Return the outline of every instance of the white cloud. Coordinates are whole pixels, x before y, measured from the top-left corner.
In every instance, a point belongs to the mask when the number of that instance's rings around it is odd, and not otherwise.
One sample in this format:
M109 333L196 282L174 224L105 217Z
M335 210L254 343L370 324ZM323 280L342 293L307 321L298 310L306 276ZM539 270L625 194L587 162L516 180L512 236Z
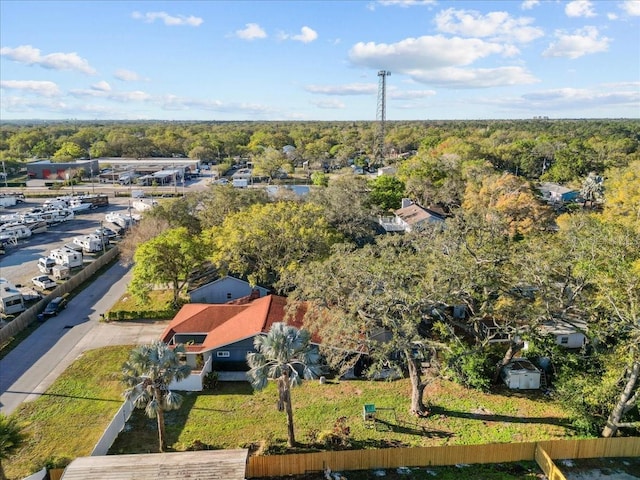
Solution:
M102 98L117 102L127 103L128 102L144 102L152 100L152 96L145 92L137 90L133 91L114 92L109 89L100 89L93 86L89 89L78 89L70 90L69 93L72 97L81 98L89 97L96 98Z
M142 80L142 77L137 73L129 70L123 69L119 69L114 73L114 77L119 80L124 81L137 81Z
M515 53L514 47L491 42L487 42L480 39L465 39L457 37L448 38L440 35L435 36L425 36L417 38L409 38L393 44L377 44L373 42L366 43L360 42L353 46L349 52L349 60L356 65L378 69L383 68L393 71L405 72L409 70L421 70L428 71L444 67L468 65L482 58L496 54L510 56Z
M303 43L309 43L317 39L318 35L316 31L307 26L302 26L300 34L291 36L291 40L299 41Z
M627 0L618 5L628 16L640 16L640 1L636 0Z
M610 39L606 37L599 37L599 33L597 28L592 26L587 26L581 29L577 30L571 35L561 30L555 31L556 42L552 42L547 49L543 52L543 56L548 57L566 57L571 59L575 59L583 56L589 54L604 52L608 50Z
M17 90L26 93L31 93L39 96L50 97L59 96L61 93L59 87L54 82L48 81L11 80L0 81L0 88L11 90Z
M263 105L250 103L227 103L217 100L206 99L206 100L183 97L170 94L158 99L157 102L162 109L167 110L190 110L194 109L230 113L237 113L259 115L268 114L274 112L271 108Z
M615 91L608 88L601 88L604 86L597 86L590 89L563 88L549 90L523 95L522 98L527 101L538 106L542 106L546 109L565 109L573 105L576 108L585 109L591 107L620 105L637 106L640 101L640 91L636 88L631 88L628 90L619 90Z
M91 89L103 92L107 92L111 91L111 87L109 83L105 81L100 81L95 84L91 85Z
M570 17L593 17L597 15L593 9L593 3L589 0L574 0L565 5L565 14Z
M141 20L147 23L153 23L158 19L168 26L187 26L198 27L205 21L202 18L193 16L192 15L188 16L183 15L173 16L165 12L153 12L141 13L136 11L132 13L132 19Z
M607 19L610 20L616 20L618 19L618 15L617 14L613 12L609 12L608 14L607 12Z
M256 23L247 23L244 29L238 30L234 33L237 37L245 40L251 40L265 38L267 37L265 30Z
M73 70L88 74L95 74L96 70L89 65L88 61L82 58L75 52L69 53L53 53L42 56L40 50L29 45L23 45L15 48L5 47L0 48L0 55L8 58L17 62L29 65L37 65L47 69L60 70Z
M324 109L343 109L347 106L342 102L336 99L328 99L326 100L322 100L312 101L311 104L319 108Z
M501 86L510 86L537 83L538 79L522 67L513 66L514 67L485 68L481 69L465 69L453 67L448 67L426 71L422 70L409 71L405 72L418 82L449 88L455 88L459 89L468 88L485 88Z
M377 84L356 83L356 84L333 85L335 86L327 85L307 85L305 88L306 91L314 94L335 95L339 96L354 95L369 95L377 93Z
M521 5L521 9L524 10L530 10L540 5L540 0L524 0Z
M509 13L501 11L490 12L484 15L476 11L468 10L458 10L451 8L438 13L435 18L436 25L439 31L446 33L468 37L481 38L507 39L525 43L545 35L541 28L531 26L534 20L528 17L512 18Z
M433 90L410 90L404 91L392 90L388 92L388 97L395 100L419 99L424 98L430 97L436 95L436 92Z

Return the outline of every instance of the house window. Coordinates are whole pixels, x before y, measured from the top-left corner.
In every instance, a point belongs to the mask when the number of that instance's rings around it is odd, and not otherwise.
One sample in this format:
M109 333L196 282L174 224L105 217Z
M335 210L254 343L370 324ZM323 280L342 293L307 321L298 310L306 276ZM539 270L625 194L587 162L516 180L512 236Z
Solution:
M568 344L568 339L570 339L566 336L562 336L564 337L561 337L561 344Z
M218 351L217 353L216 351L216 356L220 358L226 358L230 357L230 352L228 351Z
M232 298L232 295L229 291L226 295L226 296L228 300Z

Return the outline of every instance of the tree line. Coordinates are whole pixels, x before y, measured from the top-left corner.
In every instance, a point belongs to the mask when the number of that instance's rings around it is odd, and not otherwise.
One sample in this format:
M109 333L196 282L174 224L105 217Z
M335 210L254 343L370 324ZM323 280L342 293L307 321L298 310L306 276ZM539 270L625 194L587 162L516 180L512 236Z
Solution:
M209 163L224 163L239 158L257 158L272 166L274 162L294 167L304 165L313 170L338 168L354 164L373 167L374 140L377 126L374 122L77 122L3 122L0 126L0 158L13 170L18 170L27 160L36 158L66 161L81 158L116 157L136 158L159 157L187 157ZM464 162L479 160L491 164L493 168L532 180L564 182L580 179L592 171L603 172L607 169L626 165L630 160L637 159L640 139L640 123L636 120L605 120L451 121L403 121L387 122L385 140L386 164L404 163L406 169L420 170L422 177L415 178L409 186L410 190L420 189L424 182L429 189L431 184L445 181L455 168L450 161L439 161L452 155ZM285 160L276 156L286 146L290 146ZM402 161L420 151L422 155L407 163Z

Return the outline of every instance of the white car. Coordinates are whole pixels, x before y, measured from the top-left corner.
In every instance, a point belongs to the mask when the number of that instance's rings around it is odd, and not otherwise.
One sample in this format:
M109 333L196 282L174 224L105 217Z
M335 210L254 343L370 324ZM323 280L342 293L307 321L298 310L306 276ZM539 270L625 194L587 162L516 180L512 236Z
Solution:
M45 290L52 289L56 287L57 283L47 275L41 275L36 277L32 278L32 282L35 287Z

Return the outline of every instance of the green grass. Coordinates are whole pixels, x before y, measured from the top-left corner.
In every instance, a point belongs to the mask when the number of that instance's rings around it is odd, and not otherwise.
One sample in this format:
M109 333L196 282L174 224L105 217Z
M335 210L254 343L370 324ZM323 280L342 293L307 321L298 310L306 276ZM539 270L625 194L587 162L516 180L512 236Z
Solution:
M296 436L301 445L296 451L313 451L322 447L312 441L320 432L332 430L337 419L345 416L350 432L348 448L378 448L396 446L428 446L531 441L571 436L568 415L559 404L546 397L532 392L516 393L501 388L491 395L467 389L446 381L435 382L425 390L425 400L430 403L431 415L420 420L408 414L410 385L406 379L394 382L332 381L322 385L315 381L306 382L292 391ZM5 463L9 478L21 478L42 466L47 459L65 457L71 459L88 454L121 404L123 387L120 381L120 366L127 357L131 346L104 348L86 353L61 376L41 398L21 406L16 415L26 422L30 443L15 457ZM213 392L185 394L182 409L166 414L166 430L170 450L183 451L198 445L214 449L246 447L268 453L286 452L286 415L276 409L276 392L273 385L260 392L254 392L247 383L221 383ZM124 431L112 446L111 454L158 452L156 422L145 417L143 411L136 411ZM367 428L362 421L363 406L366 402L377 405L379 418L388 423L388 428Z

